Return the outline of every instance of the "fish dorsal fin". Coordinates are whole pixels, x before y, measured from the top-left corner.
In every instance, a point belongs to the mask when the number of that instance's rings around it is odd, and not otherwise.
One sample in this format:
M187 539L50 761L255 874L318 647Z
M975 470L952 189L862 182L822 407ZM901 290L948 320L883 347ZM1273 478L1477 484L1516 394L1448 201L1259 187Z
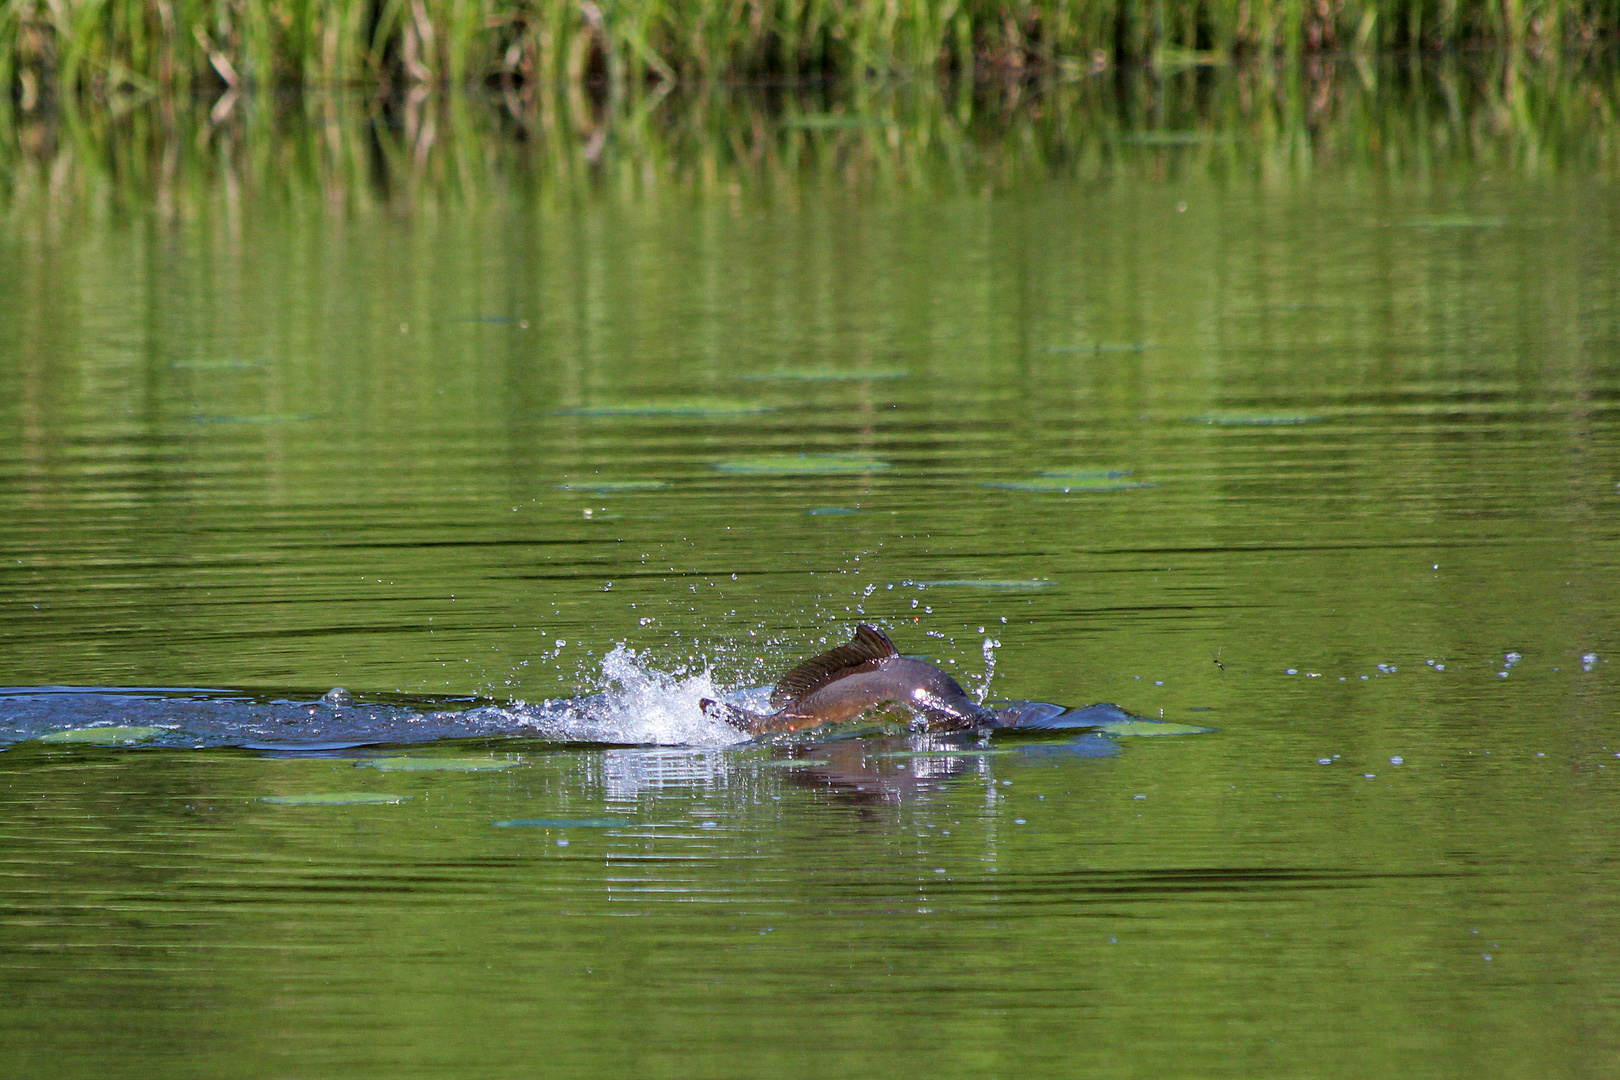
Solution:
M866 665L873 665L901 655L883 631L861 622L850 642L836 647L825 653L804 661L785 674L773 689L770 701L772 708L780 710L814 691Z

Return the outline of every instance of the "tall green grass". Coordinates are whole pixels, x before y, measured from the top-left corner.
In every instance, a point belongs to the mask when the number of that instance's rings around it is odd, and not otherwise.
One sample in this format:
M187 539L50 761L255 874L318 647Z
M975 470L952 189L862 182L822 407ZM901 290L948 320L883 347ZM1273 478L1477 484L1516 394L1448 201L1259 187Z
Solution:
M924 69L1081 72L1131 59L1164 65L1218 63L1239 56L1439 48L1483 42L1538 54L1611 42L1620 26L1620 0L521 0L0 0L0 86L28 109L46 93L121 94L199 86L256 86L496 82L528 86L557 83L623 85L682 79L881 73Z

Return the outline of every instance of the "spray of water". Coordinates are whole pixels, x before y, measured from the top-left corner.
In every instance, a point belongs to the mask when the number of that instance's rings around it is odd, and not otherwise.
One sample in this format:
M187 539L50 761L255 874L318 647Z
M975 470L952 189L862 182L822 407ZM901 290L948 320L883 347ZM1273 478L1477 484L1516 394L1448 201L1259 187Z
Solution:
M985 663L985 671L981 680L976 681L974 688L975 700L982 705L988 695L996 665L996 655L995 650L1002 646L1000 641L990 637L985 637L982 644L982 653Z
M742 742L746 738L734 727L704 714L699 703L705 698L730 700L733 696L715 686L710 668L695 674L662 672L651 667L632 649L620 643L602 659L600 669L606 689L591 695L533 705L524 703L476 710L484 724L522 728L544 738L567 741L654 745L721 746Z

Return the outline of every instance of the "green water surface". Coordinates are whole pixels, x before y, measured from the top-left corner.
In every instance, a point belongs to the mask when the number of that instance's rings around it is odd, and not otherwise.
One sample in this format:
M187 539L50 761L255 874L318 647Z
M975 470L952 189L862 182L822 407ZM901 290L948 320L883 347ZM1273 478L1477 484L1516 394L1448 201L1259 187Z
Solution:
M348 756L25 741L0 752L0 1074L22 1077L1610 1077L1620 1068L1620 536L1620 209L1610 152L1502 128L1489 101L1450 119L1422 95L1390 104L1433 125L1201 113L1192 105L1133 97L1106 121L1061 97L1007 107L1007 140L947 109L860 128L751 127L667 128L648 136L626 118L598 160L583 126L521 159L499 133L460 130L453 152L379 116L377 161L341 167L310 103L308 141L271 139L248 111L239 145L173 186L134 136L105 172L70 140L16 152L0 243L0 684L234 688L306 698L326 691L551 699L604 689L600 659L623 641L650 671L711 670L723 687L761 683L870 618L971 685L995 656L992 695L1122 708L1214 732L1119 740L1113 757L1038 741L981 755L866 752L856 739L787 769L759 749L582 746L499 738ZM227 134L176 135L177 161ZM1197 123L1231 138L1150 138Z

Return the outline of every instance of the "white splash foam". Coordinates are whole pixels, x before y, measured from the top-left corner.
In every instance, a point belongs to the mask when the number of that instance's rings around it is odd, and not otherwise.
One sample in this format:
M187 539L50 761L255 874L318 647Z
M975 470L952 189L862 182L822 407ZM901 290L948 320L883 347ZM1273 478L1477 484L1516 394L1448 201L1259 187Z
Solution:
M973 689L976 702L982 705L986 698L994 675L996 663L996 651L1001 645L1001 641L987 636L983 641L982 652L985 662L985 671L981 681L976 681Z
M526 730L545 738L566 741L676 746L727 746L747 740L735 727L702 713L701 699L727 700L732 696L715 687L709 668L696 675L669 674L650 668L634 650L621 643L602 659L600 667L607 690L578 698L533 705L523 703L475 710L482 724Z

